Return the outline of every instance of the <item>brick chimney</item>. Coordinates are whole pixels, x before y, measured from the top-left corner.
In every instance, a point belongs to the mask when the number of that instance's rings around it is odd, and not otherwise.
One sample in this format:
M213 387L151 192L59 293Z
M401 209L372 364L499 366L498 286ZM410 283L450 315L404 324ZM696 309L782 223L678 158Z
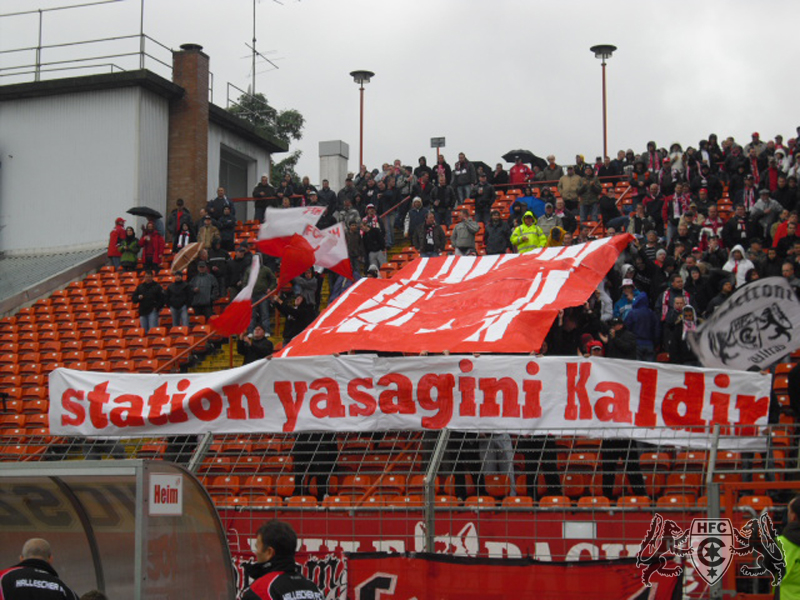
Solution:
M202 50L202 46L195 44L184 44L179 51L173 53L173 82L183 88L185 93L182 98L171 103L169 113L168 180L167 214L173 211L177 198L183 198L194 219L198 218L199 210L205 207L207 199L209 114L209 58Z

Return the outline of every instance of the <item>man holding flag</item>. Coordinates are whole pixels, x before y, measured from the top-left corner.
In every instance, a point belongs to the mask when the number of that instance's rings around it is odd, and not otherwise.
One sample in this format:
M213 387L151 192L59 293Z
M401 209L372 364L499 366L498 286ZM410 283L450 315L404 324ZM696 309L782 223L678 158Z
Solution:
M338 224L321 231L315 225L326 209L321 206L304 207L283 209L267 208L265 220L260 229L257 244L259 252L281 258L279 278L276 287L274 274L268 267L262 266L258 255L253 259L253 263L245 274L248 284L221 315L210 322L218 334L228 336L242 333L248 325L241 323L244 307L251 307L253 315L248 324L251 333L256 324L261 324L269 333L270 323L267 299L289 282L313 266L327 268L349 279L353 278L342 223Z

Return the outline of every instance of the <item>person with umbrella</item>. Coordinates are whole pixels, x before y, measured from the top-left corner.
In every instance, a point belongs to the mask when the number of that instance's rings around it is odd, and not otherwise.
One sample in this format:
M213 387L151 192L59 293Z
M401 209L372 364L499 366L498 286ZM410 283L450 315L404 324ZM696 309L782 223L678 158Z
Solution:
M509 183L511 188L521 189L533 176L533 172L528 166L523 163L522 157L518 156L515 159L515 165L510 169L509 176Z
M144 235L139 241L139 245L143 248L144 270L159 270L164 253L165 245L164 238L156 231L154 223L150 220L145 227Z

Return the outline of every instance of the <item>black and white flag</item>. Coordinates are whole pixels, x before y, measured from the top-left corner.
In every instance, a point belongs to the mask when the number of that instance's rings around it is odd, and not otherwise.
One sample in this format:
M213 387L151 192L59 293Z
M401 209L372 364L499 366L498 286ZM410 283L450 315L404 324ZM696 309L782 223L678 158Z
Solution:
M779 276L757 280L735 291L729 299L717 308L709 319L698 328L696 333L690 334L688 341L703 366L708 367L747 370L756 367L760 369L766 368L783 356L800 347L800 303L793 289L786 280Z

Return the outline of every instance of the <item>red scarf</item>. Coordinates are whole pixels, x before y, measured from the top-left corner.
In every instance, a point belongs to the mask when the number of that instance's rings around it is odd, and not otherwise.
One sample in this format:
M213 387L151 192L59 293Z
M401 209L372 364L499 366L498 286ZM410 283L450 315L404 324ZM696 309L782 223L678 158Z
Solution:
M757 185L760 181L760 176L757 161L757 159L753 158L750 160L751 164L751 174L753 175L754 183Z

